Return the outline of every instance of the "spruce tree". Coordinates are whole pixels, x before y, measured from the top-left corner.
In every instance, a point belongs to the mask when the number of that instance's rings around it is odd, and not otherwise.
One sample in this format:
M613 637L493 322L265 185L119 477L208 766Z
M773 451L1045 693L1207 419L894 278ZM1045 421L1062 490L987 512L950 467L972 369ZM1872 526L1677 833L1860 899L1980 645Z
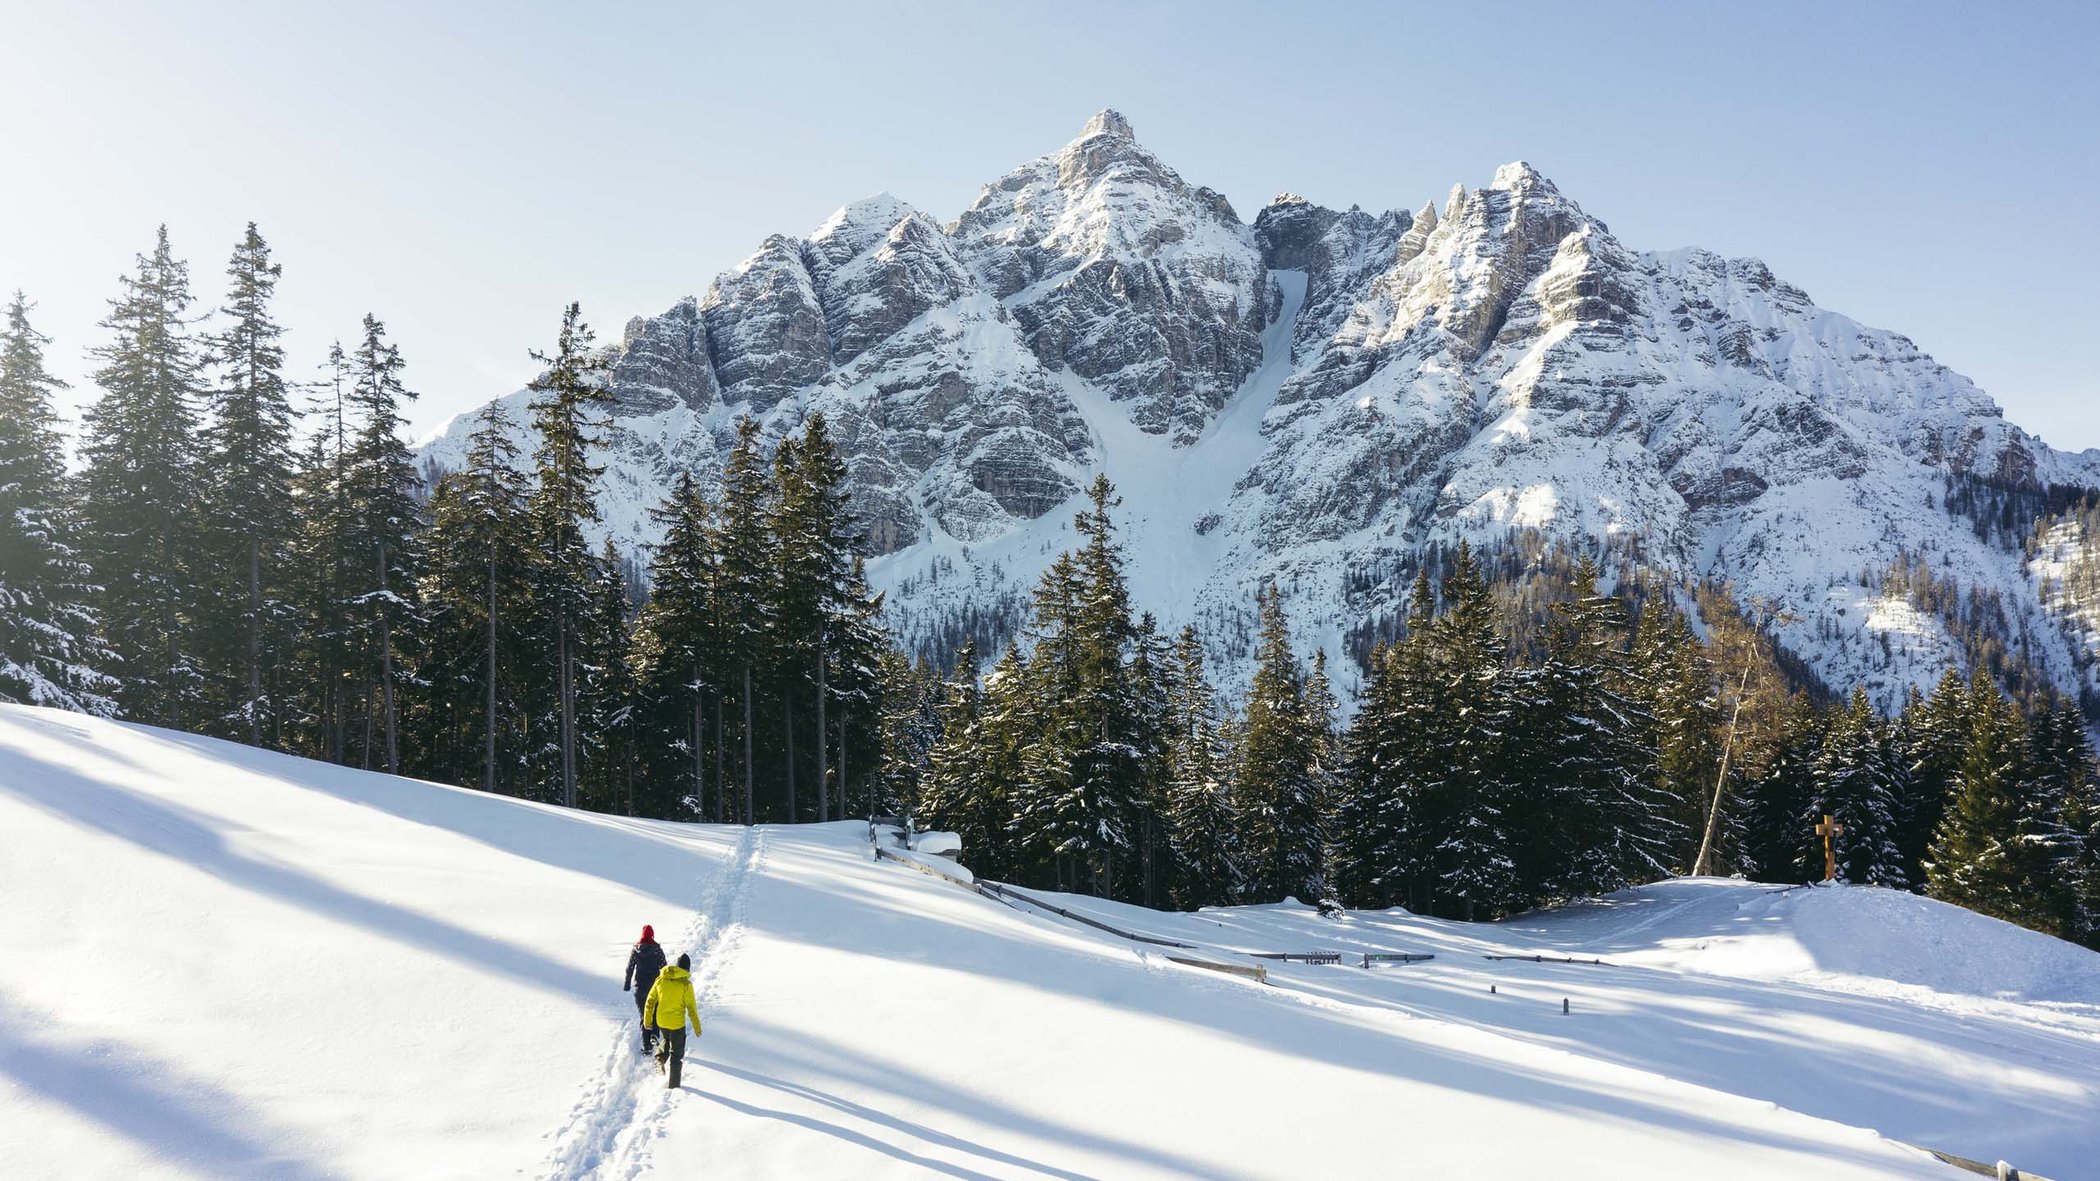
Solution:
M1258 592L1259 631L1255 655L1256 667L1246 706L1235 797L1244 826L1249 887L1255 901L1275 901L1287 896L1314 903L1326 902L1330 892L1324 876L1325 848L1320 769L1324 742L1307 703L1305 677L1293 652L1280 591L1272 581Z
M270 307L281 269L252 221L227 266L231 287L222 313L230 323L215 339L220 379L213 393L213 417L205 433L202 489L202 648L214 678L215 729L255 745L278 745L283 712L280 681L292 611L287 592L291 546L298 529L292 497L294 416L283 371L282 329L274 321Z
M1438 606L1425 568L1416 571L1403 639L1373 651L1362 699L1346 738L1346 760L1337 819L1337 872L1344 899L1352 906L1381 909L1401 904L1425 906L1432 859L1426 815L1434 801L1426 787L1441 765L1441 739L1450 719L1436 707L1430 673L1432 630Z
M545 630L548 660L534 702L543 719L538 728L550 732L551 742L542 747L541 771L558 777L560 803L577 806L578 775L577 704L581 628L590 612L590 589L595 570L585 528L599 520L595 492L602 469L590 462L590 448L599 443L600 409L609 405L613 397L604 378L611 362L594 350L594 335L581 318L578 303L565 308L554 353L531 353L546 368L527 386L535 395L531 403L532 423L539 440L535 454L536 482L529 500L536 559L534 600Z
M642 753L645 814L708 816L706 805L709 701L719 701L728 687L721 683L720 653L715 633L717 562L712 547L715 522L714 508L690 473L682 473L668 501L654 512L664 537L651 556L648 597L637 623L634 666L642 732L648 736ZM726 817L727 785L715 777L716 818Z
M1430 630L1430 682L1440 716L1445 758L1421 775L1421 800L1414 809L1430 854L1432 888L1457 916L1470 920L1496 915L1516 898L1516 836L1511 827L1508 780L1503 763L1512 727L1514 694L1492 598L1470 546L1462 542L1443 584L1444 610Z
M2032 886L2050 870L2048 852L2021 840L2027 815L2025 789L2029 773L2027 732L2014 708L1997 688L1979 673L1968 689L1972 722L1963 758L1953 777L1953 792L1926 862L1928 893L1936 898L2017 923L2029 924L2045 920Z
M439 764L454 782L475 782L491 793L511 791L526 737L518 699L520 674L532 659L521 626L530 616L531 533L527 510L528 487L518 465L516 425L501 402L492 402L481 412L467 446L464 467L440 478L430 497L423 598L428 616L428 640L422 677L431 698L432 722L445 733Z
M7 307L5 328L0 330L0 701L46 706L102 716L114 714L116 682L104 671L112 657L99 639L90 603L94 593L92 575L76 549L77 522L65 476L63 448L52 398L65 385L45 370L42 347L50 341L28 323L29 302L18 290Z
M1836 844L1839 876L1846 881L1899 888L1907 886L1897 845L1898 827L1896 814L1901 768L1894 754L1894 742L1861 687L1856 687L1848 706L1839 714L1826 735L1816 769L1819 809L1843 827Z
M422 619L416 593L421 512L414 460L401 434L403 404L417 396L405 388L400 375L404 365L397 348L387 341L383 324L369 313L363 320L363 337L350 357L348 402L360 419L343 462L345 585L340 588L353 656L364 692L359 764L399 773L401 696L413 629Z
M711 546L719 562L717 611L723 623L721 658L729 695L735 702L739 720L734 732L741 749L741 801L737 811L744 823L756 823L757 690L767 679L777 616L775 573L767 517L774 493L759 447L761 427L749 416L738 419L736 440L724 465L716 529Z
M1214 690L1207 679L1203 645L1193 626L1185 626L1173 643L1171 693L1167 706L1167 779L1163 809L1174 868L1168 876L1174 904L1184 909L1231 904L1239 900L1244 884L1238 862L1238 822L1230 791L1227 741Z
M102 362L94 377L105 393L87 413L81 449L81 550L99 588L92 605L122 680L115 695L126 717L179 729L200 722L202 685L194 626L200 598L197 586L199 471L198 408L203 400L203 356L186 317L192 301L187 264L174 258L164 225L151 254L138 257L136 275L127 276L104 324L113 338L94 352Z

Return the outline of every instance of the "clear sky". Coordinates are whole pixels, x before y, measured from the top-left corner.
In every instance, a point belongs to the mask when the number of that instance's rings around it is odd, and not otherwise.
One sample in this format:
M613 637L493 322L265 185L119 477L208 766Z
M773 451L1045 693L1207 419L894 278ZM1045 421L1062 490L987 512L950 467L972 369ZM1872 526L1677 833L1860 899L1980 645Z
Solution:
M572 298L607 338L628 318L698 292L772 232L807 233L840 203L886 189L945 220L1003 170L1065 143L1099 107L1123 110L1142 140L1190 180L1220 188L1248 218L1281 189L1335 206L1418 207L1458 183L1485 185L1499 162L1527 158L1636 249L1694 246L1761 257L1826 307L1902 333L1991 392L2016 420L2060 447L2100 446L2100 380L2091 361L2100 313L2100 66L2100 5L1873 3L1238 4L984 3L393 4L0 1L0 288L28 291L60 372L81 386L114 282L165 220L203 295L218 301L224 263L246 220L258 221L284 267L280 307L295 368L307 374L368 309L387 321L408 362L418 431L522 383Z

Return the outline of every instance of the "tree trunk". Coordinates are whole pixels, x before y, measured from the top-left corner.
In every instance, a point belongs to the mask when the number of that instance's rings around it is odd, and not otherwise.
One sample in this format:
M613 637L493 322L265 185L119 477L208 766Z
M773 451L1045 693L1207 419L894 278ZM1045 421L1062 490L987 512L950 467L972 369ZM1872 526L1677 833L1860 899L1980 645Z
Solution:
M576 807L576 773L574 756L573 677L572 663L569 650L570 638L565 617L559 624L558 652L559 670L561 771L562 775L564 805L571 808Z
M398 753L390 631L389 590L386 547L382 541L379 551L379 570L380 608L379 613L381 660L381 686L385 751L388 773L398 775Z
M849 805L847 771L847 737L849 714L842 710L838 726L838 785L839 811L842 819L847 818ZM871 816L874 810L871 801L868 812Z
M704 698L700 691L699 671L695 668L693 684L695 696L693 714L693 772L694 814L705 816L704 798L705 784L704 768L705 748L705 721Z
M1725 786L1750 666L1746 664L1740 677L1728 733L1725 740L1715 787L1702 839L1692 870L1693 876L1706 876L1711 872L1713 849L1718 830Z
M715 780L717 785L716 823L727 823L729 787L725 772L724 729L725 695L717 689L716 695L714 758L715 764Z
M791 694L784 684L782 693L781 706L783 713L785 743L786 791L786 822L791 824L799 821L799 817L795 771L795 738L792 711Z
M830 820L830 794L827 781L828 767L826 704L827 689L826 678L827 658L820 645L816 666L816 726L817 744L816 751L819 822Z
M744 823L755 824L753 778L753 720L750 664L746 661L742 666L742 677L743 693L742 697L744 758L743 777L744 798L743 803Z
M491 792L496 791L496 718L497 696L497 632L496 565L492 556L488 564L487 595L485 729L484 744L484 790Z
M249 620L247 652L249 695L247 706L250 745L260 745L260 729L259 704L261 696L261 675L259 659L260 597L259 544L252 536L249 540Z

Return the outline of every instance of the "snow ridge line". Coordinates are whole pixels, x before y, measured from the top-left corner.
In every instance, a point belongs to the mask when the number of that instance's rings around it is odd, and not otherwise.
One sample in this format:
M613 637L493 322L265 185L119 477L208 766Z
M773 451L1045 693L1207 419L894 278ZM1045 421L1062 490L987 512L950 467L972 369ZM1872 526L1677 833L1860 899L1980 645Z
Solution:
M654 1079L652 1064L640 1051L638 1029L618 1021L611 1050L551 1139L554 1146L538 1175L539 1181L580 1181L600 1175L644 1105L643 1088ZM732 913L739 914L743 882L754 860L759 838L756 827L745 828L732 855L705 875L699 891L711 904L695 914L681 940L703 969L696 975L710 982L719 975L718 953L723 927ZM696 993L703 984L696 978Z
M705 941L694 945L695 964L694 985L696 1004L704 1021L713 1017L719 1005L725 973L743 943L749 883L765 858L765 833L755 825L746 829L714 899ZM635 1095L640 1110L610 1156L596 1172L599 1178L630 1179L649 1173L654 1142L661 1137L676 1095L667 1088L655 1088L654 1098L645 1098L655 1080L646 1071ZM698 1037L688 1039L687 1068L693 1067L700 1045Z

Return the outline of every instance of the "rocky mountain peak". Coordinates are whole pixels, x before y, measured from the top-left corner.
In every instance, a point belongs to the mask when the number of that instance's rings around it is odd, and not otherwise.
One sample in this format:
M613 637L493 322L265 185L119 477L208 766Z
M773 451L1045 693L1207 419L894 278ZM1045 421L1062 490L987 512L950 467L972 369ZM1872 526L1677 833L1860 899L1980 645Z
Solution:
M1127 117L1112 109L1103 109L1092 116L1082 129L1080 138L1084 139L1098 135L1110 136L1128 140L1135 140L1134 130Z
M1860 574L1921 553L1963 586L1995 595L2070 693L2084 675L2037 602L2022 561L1950 514L1948 488L1961 479L2100 485L2100 454L2062 455L2004 419L1987 396L1904 338L1829 313L1755 259L1631 250L1528 163L1502 165L1489 185L1387 212L1328 208L1286 191L1244 224L1220 192L1190 183L1136 141L1126 118L1104 110L1070 143L1008 171L946 226L886 192L845 205L805 237L774 236L695 299L629 323L612 353L616 416L604 450L606 527L627 547L654 540L649 511L684 471L712 472L743 413L777 439L821 409L848 464L854 505L879 560L870 568L906 641L937 647L968 631L995 646L1043 562L1069 541L1067 505L1098 469L1124 491L1134 596L1169 625L1195 620L1227 636L1262 580L1286 585L1305 646L1356 652L1401 610L1412 571L1460 539L1488 547L1539 536L1597 553L1629 554L1678 578L1726 580L1799 611L1779 638L1832 683L1863 681L1886 699L1960 659L1951 629L1912 610L1881 610ZM435 465L458 464L473 423L464 417L426 450ZM1226 677L1244 672L1244 652L1219 651Z

